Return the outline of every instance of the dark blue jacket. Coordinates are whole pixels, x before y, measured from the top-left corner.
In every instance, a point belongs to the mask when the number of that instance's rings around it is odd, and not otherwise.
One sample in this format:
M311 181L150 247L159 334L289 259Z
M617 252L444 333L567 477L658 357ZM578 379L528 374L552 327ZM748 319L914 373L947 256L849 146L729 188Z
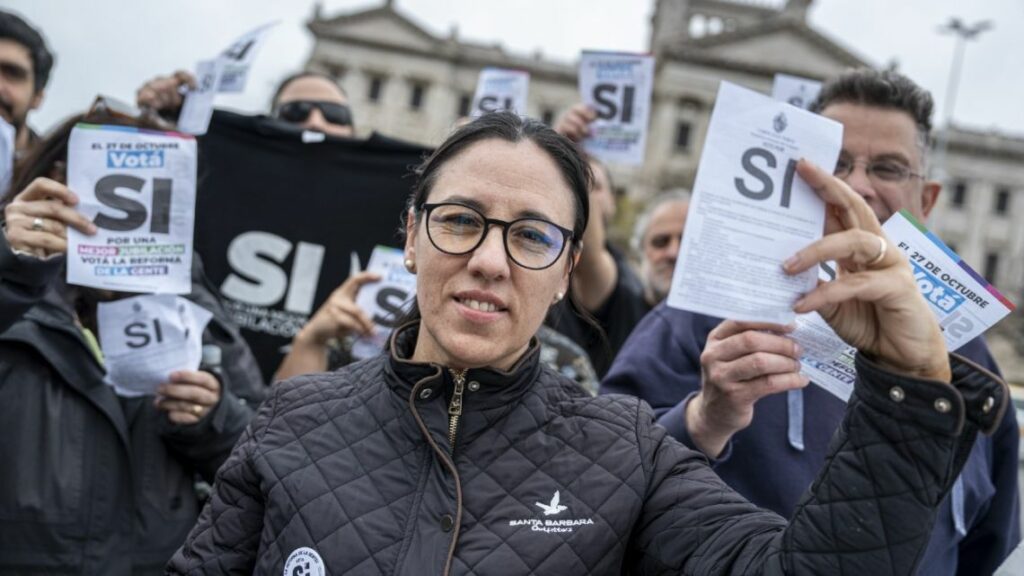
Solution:
M963 497L962 515L968 533L963 537L955 530L952 500L948 497L940 509L930 543L919 569L919 575L959 574L991 574L1021 539L1017 485L1019 433L1014 409L1008 411L995 434L979 438L962 473ZM803 452L793 447L788 438L788 410L786 394L773 395L759 400L751 426L735 434L720 459L714 462L715 469L724 481L754 503L788 517L792 515L796 503L823 465L830 439L844 416L845 403L813 383L804 390ZM722 320L674 309L661 304L643 319L622 348L601 386L601 393L623 393L638 396L653 407L660 423L671 435L691 447L696 448L686 431L685 401L700 389L701 373L699 358L709 332ZM958 350L959 354L997 373L997 367L982 339L977 338Z

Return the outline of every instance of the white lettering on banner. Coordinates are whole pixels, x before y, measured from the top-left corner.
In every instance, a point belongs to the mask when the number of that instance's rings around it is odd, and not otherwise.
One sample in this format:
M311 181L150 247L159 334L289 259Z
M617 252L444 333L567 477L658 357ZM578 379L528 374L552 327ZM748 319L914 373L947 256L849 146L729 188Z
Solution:
M191 289L191 262L195 212L196 144L194 138L176 133L164 133L127 127L79 124L71 132L68 155L68 186L80 195L78 210L95 224L98 230L93 237L68 229L67 282L73 284L135 293L188 293Z
M298 241L290 275L274 263L283 264L294 247L290 241L274 234L260 231L251 231L240 234L229 244L227 256L229 265L233 270L221 285L221 292L227 297L240 302L265 306L274 306L285 296L284 309L290 312L307 314L312 311L325 251L325 246Z

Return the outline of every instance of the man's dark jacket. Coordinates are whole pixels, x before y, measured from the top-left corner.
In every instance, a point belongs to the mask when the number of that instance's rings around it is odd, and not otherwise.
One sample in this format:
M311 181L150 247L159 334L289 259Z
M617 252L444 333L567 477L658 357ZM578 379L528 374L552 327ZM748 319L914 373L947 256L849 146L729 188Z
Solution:
M991 574L1021 538L1017 486L1018 430L1014 410L1008 410L993 435L979 438L963 471L964 500L962 507L966 536L956 533L951 497L940 508L930 543L918 573L925 575L959 574L970 575ZM724 481L754 503L788 517L792 515L806 487L810 485L828 456L830 439L844 417L845 403L815 384L803 389L803 451L798 450L788 442L787 394L777 394L759 400L751 426L735 434L722 457L713 466ZM648 402L671 435L692 448L696 448L686 431L685 401L701 388L700 358L709 332L722 320L660 305L644 319L627 342L602 385L601 392L632 394ZM980 337L961 348L958 353L997 374L995 363Z
M255 360L235 328L223 322L216 298L204 288L197 261L191 299L215 313L203 339L222 348L224 374L222 399L197 425L175 426L153 406L153 397L119 399L103 381L104 370L76 325L70 309L58 293L64 261L63 256L44 260L14 254L0 233L0 575L48 574L119 575L160 573L195 522L201 505L195 489L196 474L211 480L250 418L263 393Z
M462 413L450 443L449 411L458 376L439 365L410 362L418 326L410 323L392 335L390 353L329 373L305 376L277 385L218 474L215 490L196 527L169 566L169 574L278 574L301 567L297 573L362 574L872 574L911 574L927 541L934 512L958 473L979 428L993 428L1006 408L1008 391L998 378L968 363L953 359L954 385L892 376L859 357L860 375L843 424L832 443L833 456L787 526L781 517L748 503L715 475L703 457L669 437L642 401L626 396L592 397L539 363L536 343L508 372L474 368L464 375ZM952 408L944 414L933 407L940 397ZM900 402L891 399L894 386L905 390ZM986 398L996 409L982 414Z

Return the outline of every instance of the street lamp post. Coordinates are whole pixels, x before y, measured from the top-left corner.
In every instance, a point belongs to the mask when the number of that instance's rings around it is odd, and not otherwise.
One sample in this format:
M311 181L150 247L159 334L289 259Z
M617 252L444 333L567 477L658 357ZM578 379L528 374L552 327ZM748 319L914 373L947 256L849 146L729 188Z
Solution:
M983 20L972 25L968 25L957 17L951 17L947 24L939 28L939 32L943 34L956 34L956 43L948 81L944 106L944 126L939 143L938 160L935 165L938 169L939 179L945 181L949 175L947 167L947 154L953 115L960 78L966 42L975 39L982 33L993 28L993 23L989 20Z

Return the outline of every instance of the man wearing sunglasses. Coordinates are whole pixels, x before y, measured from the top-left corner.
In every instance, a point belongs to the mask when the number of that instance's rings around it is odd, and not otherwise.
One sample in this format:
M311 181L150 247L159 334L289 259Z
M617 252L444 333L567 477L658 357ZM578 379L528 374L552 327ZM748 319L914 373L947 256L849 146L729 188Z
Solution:
M38 137L26 124L28 113L41 105L54 60L41 34L34 28L17 15L0 9L0 116L15 129L15 150L19 152L26 150Z
M345 91L330 77L319 73L306 71L294 74L284 79L278 86L272 100L272 117L308 130L332 136L355 137L353 117ZM153 110L166 118L176 118L183 103L183 93L186 87L195 86L195 79L188 71L178 71L170 76L153 78L137 91L137 104L140 108Z
M709 457L721 479L756 504L790 517L824 459L831 439L842 418L846 404L800 375L800 350L783 327L726 321L666 307L663 303L646 316L626 343L601 387L601 391L633 394L647 400L671 435ZM834 174L864 198L882 223L903 208L924 222L935 205L942 185L925 177L933 104L930 94L897 72L851 71L825 84L812 110L844 125L842 150ZM979 437L958 480L937 513L929 545L918 565L919 575L992 574L1021 539L1017 482L1019 434L1013 409L1006 411L993 435ZM996 373L998 369L982 338L977 338L955 352ZM894 402L904 401L902 388L891 395Z

